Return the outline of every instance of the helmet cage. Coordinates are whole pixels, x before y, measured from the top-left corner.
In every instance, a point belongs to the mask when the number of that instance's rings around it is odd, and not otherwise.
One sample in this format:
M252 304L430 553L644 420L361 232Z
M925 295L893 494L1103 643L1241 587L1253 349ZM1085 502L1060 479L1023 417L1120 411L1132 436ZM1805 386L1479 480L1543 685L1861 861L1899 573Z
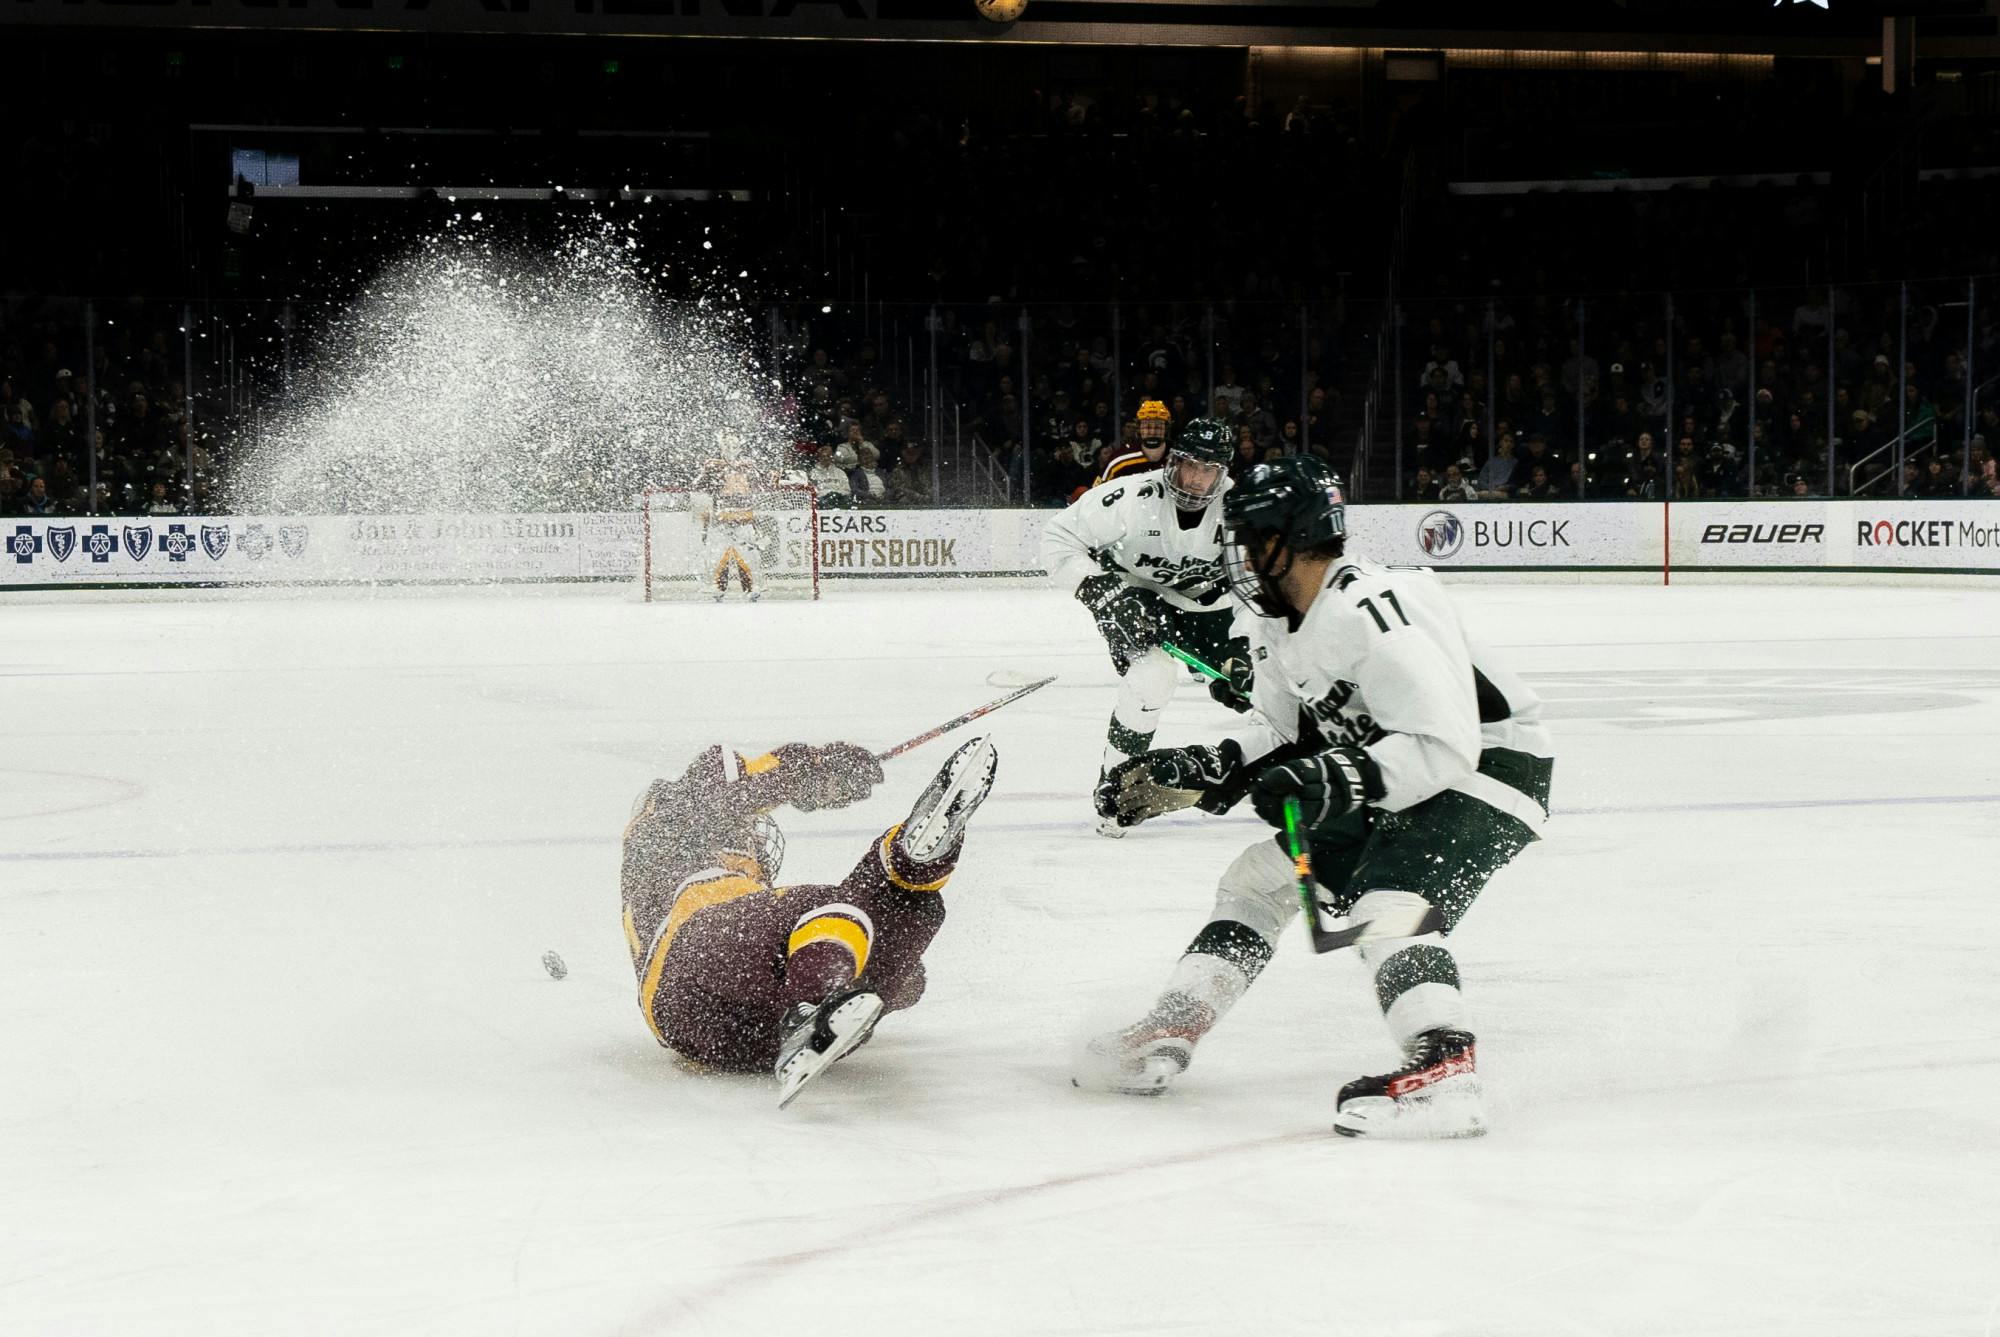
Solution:
M1283 596L1281 583L1292 567L1294 556L1290 544L1279 540L1261 558L1251 549L1263 546L1265 540L1280 537L1273 530L1231 525L1225 522L1223 537L1223 558L1228 585L1234 597L1253 612L1268 618L1287 617L1292 611Z
M1165 490L1177 508L1184 511L1199 511L1205 508L1219 495L1227 470L1226 466L1201 459L1178 447L1167 451L1162 469ZM1194 493L1180 483L1178 466L1181 461L1214 470L1214 478L1205 493Z

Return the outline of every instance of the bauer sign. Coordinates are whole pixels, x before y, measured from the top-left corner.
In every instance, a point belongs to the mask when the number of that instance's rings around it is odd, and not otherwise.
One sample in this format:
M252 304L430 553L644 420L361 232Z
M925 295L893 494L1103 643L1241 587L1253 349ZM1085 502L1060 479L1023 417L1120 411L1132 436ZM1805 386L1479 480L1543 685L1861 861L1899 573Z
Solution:
M1947 500L1800 500L1676 503L1671 507L1672 560L1675 570L1749 570L1766 569L1941 572L2000 572L2000 507L1989 501Z

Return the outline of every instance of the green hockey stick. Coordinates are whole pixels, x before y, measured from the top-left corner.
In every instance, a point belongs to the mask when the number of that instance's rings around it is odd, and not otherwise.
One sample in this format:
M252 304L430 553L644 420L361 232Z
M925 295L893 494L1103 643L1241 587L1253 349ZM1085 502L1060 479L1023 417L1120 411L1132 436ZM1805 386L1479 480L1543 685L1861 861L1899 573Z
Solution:
M1247 701L1247 695L1238 689L1228 673L1207 663L1196 656L1169 642L1163 642L1161 648L1171 656L1189 667L1202 676L1210 680L1224 683L1234 696Z
M1348 944L1329 942L1341 935L1328 933L1322 928L1317 897L1314 891L1310 849L1299 830L1300 807L1297 798L1287 797L1284 802L1285 831L1288 851L1293 862L1296 887L1304 912L1309 941L1316 953L1323 953Z

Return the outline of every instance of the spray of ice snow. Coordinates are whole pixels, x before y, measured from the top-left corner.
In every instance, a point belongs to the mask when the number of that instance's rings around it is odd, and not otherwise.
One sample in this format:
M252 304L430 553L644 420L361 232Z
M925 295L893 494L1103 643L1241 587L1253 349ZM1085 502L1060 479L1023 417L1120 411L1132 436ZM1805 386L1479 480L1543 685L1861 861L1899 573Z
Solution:
M632 240L601 221L572 229L559 245L534 255L454 230L426 240L382 271L357 300L321 330L301 390L236 473L234 502L239 510L261 512L445 512L619 509L647 483L682 483L718 452L748 452L774 464L792 434L778 411L775 385L752 351L751 326L724 289L685 302L662 299Z

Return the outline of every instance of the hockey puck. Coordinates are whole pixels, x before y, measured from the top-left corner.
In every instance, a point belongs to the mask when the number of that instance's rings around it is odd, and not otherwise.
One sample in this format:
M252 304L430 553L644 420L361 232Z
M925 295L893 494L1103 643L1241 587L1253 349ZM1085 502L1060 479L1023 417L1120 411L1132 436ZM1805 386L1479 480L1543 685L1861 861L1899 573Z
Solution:
M557 980L565 978L567 974L567 967L561 956L555 950L547 950L542 957L542 963L551 977Z

